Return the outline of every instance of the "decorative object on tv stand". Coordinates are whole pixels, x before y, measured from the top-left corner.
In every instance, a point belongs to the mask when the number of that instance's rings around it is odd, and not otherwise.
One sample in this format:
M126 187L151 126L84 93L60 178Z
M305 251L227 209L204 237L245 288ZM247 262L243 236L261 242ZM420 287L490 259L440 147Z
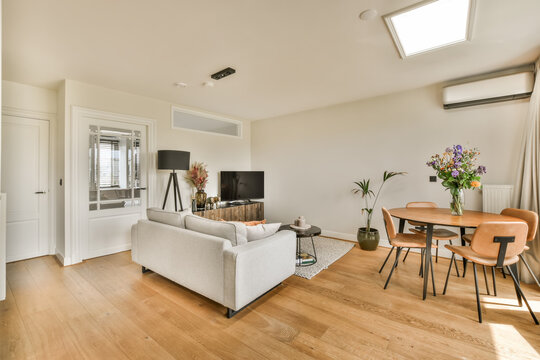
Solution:
M480 153L477 148L465 149L460 145L456 145L447 148L442 155L434 154L426 164L431 167L437 172L437 176L442 180L442 184L451 194L451 198L450 207L452 215L460 216L463 215L464 203L464 189L473 189L481 186L480 180L482 175L486 173L486 167L481 165L477 165L477 158Z
M189 170L185 176L186 181L192 185L197 191L195 197L197 209L205 209L207 197L207 195L204 191L208 180L208 176L207 165L201 162L194 162Z
M354 183L359 187L353 190L353 194L360 194L365 203L365 207L361 209L361 212L364 217L365 223L365 227L359 227L357 234L357 239L361 249L371 251L376 250L379 244L380 236L378 229L372 228L371 223L374 209L384 184L391 178L398 175L405 175L407 172L391 172L385 171L383 175L383 180L377 191L376 196L371 187L370 179L363 179ZM376 197L370 207L369 200L374 197Z
M158 170L172 170L169 176L167 188L162 208L165 209L171 184L172 181L173 185L173 189L175 206L175 211L178 211L178 200L180 207L180 211L182 211L183 207L179 185L176 170L188 170L190 161L190 152L173 150L158 150Z

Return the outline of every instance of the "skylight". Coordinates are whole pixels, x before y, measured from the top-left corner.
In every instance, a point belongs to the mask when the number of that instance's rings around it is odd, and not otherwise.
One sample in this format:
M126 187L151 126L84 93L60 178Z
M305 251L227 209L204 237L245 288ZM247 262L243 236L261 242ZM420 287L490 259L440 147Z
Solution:
M465 41L469 39L471 27L472 12L475 0L429 0L387 15L384 18L402 58Z

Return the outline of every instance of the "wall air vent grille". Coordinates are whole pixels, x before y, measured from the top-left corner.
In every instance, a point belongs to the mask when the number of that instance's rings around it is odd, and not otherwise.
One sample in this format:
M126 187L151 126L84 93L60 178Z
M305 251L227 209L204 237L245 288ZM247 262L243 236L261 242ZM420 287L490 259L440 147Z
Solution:
M176 107L172 107L172 128L175 129L187 130L201 132L210 134L237 137L242 137L242 122L237 120L222 117L211 114L178 108Z

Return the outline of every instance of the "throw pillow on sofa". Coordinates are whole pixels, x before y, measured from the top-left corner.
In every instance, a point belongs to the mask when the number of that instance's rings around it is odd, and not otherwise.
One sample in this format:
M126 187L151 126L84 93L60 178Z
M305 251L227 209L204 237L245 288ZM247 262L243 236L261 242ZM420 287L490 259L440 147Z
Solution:
M269 224L261 224L254 226L246 226L247 238L248 242L262 239L270 236L274 234L280 229L281 223L273 223Z
M193 215L187 215L185 218L185 223L186 229L194 231L227 239L231 242L233 246L242 245L247 243L246 226L239 222L224 222L212 220Z
M169 211L158 208L147 208L147 216L148 220L157 222L185 229L185 217L188 215L192 215L192 211L191 208L178 212Z

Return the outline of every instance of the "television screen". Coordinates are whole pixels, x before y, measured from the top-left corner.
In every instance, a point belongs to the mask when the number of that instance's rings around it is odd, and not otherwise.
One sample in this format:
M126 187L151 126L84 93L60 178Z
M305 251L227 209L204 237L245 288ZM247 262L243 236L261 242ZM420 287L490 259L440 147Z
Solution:
M264 197L264 171L222 171L220 178L220 186L221 200L226 201L240 200L263 199Z

